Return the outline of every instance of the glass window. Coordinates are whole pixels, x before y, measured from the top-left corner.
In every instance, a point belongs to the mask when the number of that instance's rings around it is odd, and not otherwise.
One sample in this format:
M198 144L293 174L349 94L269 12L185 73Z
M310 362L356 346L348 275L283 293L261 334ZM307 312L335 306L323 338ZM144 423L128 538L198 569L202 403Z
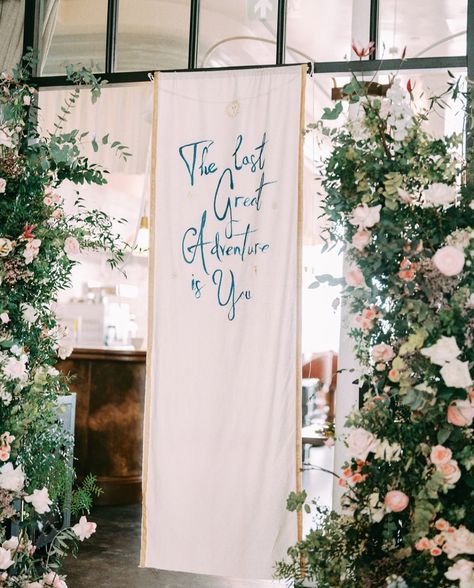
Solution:
M117 36L116 59L116 71L127 71L187 68L190 8L190 0L120 0Z
M40 7L40 19L39 42L40 57L39 70L40 75L49 75L64 74L65 65L71 63L81 63L96 71L105 71L105 57L107 10L107 0L41 0Z
M413 2L413 0L381 0L379 15L379 34L378 57L387 59L400 57L405 46L407 49L406 57L452 56L466 54L467 0L434 0Z
M268 64L276 63L277 0L234 0L230 2L224 2L220 0L201 0L199 46L198 67L213 67L233 65Z
M340 61L351 58L351 46L353 40L362 47L367 45L369 36L370 6L370 0L288 0L286 61L290 63L309 61Z

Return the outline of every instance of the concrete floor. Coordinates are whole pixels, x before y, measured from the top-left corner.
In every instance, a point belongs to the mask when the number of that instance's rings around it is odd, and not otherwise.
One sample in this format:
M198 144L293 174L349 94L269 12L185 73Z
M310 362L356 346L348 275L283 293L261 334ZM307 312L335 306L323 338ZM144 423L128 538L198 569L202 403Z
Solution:
M233 588L267 588L286 587L283 583L267 581L254 581L138 568L140 545L140 505L117 507L96 507L89 518L98 524L97 533L83 543L77 559L68 558L64 571L67 575L68 588ZM318 498L318 503L330 506L332 477L314 468L303 473L303 484L310 498ZM312 448L310 454L310 462L314 465L331 469L332 451L327 448ZM306 516L304 522L305 532L311 527L311 517Z

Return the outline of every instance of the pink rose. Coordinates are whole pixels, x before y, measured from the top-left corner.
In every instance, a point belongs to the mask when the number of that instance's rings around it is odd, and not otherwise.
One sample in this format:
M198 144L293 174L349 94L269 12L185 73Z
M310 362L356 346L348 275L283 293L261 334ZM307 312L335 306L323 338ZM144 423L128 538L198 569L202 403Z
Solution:
M71 236L67 237L64 243L64 250L69 258L72 255L78 254L80 251L80 246L78 241L75 237Z
M437 466L437 468L442 474L445 482L450 485L453 485L457 483L461 477L461 472L459 468L456 460L451 460L446 463Z
M6 324L10 322L10 320L9 316L7 312L4 312L0 314L0 322L4 324Z
M5 179L4 178L0 178L0 193L4 193L6 189L6 183L7 183Z
M441 248L436 252L432 259L434 264L440 273L447 276L455 276L462 272L465 261L464 253L456 247L448 245Z
M450 403L448 407L447 414L447 418L448 422L456 426L463 427L467 426L471 426L474 418L474 405L468 400L455 400Z
M456 561L445 573L445 577L449 580L460 580L459 588L469 588L474 586L474 562L467 560L463 558Z
M92 534L96 532L96 527L97 527L96 523L88 521L86 517L82 516L77 524L72 527L73 531L80 541L84 541L84 539L89 539Z
M351 287L358 288L365 286L365 280L363 274L359 268L355 267L355 268L348 270L345 276L346 284Z
M50 588L68 588L66 582L55 572L50 572L43 576L43 582L45 587Z
M391 361L394 357L394 353L393 348L389 345L383 343L374 346L372 350L372 357L375 362L387 362Z
M465 527L462 526L450 533L446 533L446 542L443 548L449 559L453 559L460 554L474 555L474 534Z
M352 245L360 251L363 251L364 249L369 243L371 239L371 232L365 229L359 230L353 235L352 240Z
M404 492L398 491L389 491L385 496L384 503L386 507L389 512L400 512L406 509L409 503L409 498Z
M437 445L432 448L430 456L430 460L434 465L439 466L447 463L451 460L452 456L452 451L448 448L441 445Z
M448 529L450 525L449 524L445 519L438 519L435 523L435 528L440 531L444 531Z
M350 453L355 458L364 461L366 460L369 453L375 452L379 443L378 439L371 433L362 428L354 428L351 432L347 440Z
M24 97L23 95L23 103L25 106L29 106L31 103L31 97L29 95L25 95Z
M52 198L48 196L45 196L43 199L43 203L47 206L51 206L53 202Z

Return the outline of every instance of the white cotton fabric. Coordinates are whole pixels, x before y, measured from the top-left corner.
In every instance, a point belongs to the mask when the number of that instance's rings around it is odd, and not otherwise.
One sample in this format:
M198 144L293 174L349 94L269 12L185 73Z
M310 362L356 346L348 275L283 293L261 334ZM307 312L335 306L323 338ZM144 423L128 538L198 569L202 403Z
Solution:
M156 199L150 275L153 281L151 316L152 336L148 353L149 374L145 433L142 565L161 569L256 579L271 579L275 561L284 557L289 546L297 540L297 516L286 511L286 497L296 486L297 332L298 268L298 174L302 80L299 66L253 70L159 74L156 146ZM249 224L247 246L268 244L268 248L243 260L229 253L220 260L211 252L217 232L221 243L236 247ZM190 180L192 146L184 150L184 160L179 154L180 145L213 140L205 157L208 175L200 175L197 159L192 187ZM222 273L225 300L232 270L238 291L251 292L232 308L217 304L219 269ZM211 243L197 248L194 262L187 263L182 254L183 235L189 230L183 244L189 262L196 240L205 210L206 216L203 240ZM224 214L228 196L233 204L233 236L228 239L230 213ZM250 204L263 179L265 184L260 195L259 210ZM251 153L257 157L254 172L251 164L237 169ZM194 296L191 280L200 280L201 297ZM217 218L213 206L216 187L223 173L216 204ZM240 135L244 135L235 161L232 155ZM259 162L258 148L266 132L266 142ZM242 198L235 207L235 196L250 197L246 207ZM233 172L234 190L230 186L228 167Z

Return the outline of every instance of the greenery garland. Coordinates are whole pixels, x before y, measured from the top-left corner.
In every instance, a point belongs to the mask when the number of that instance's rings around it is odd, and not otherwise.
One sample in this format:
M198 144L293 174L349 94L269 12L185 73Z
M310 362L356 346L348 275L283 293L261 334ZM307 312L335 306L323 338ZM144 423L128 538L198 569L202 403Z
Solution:
M81 154L81 145L91 138L76 130L65 132L62 125L79 97L79 89L75 87L65 102L53 132L41 136L36 123L35 90L26 83L32 59L31 55L12 73L0 73L0 586L11 588L66 588L64 577L60 575L61 565L67 553L95 531L95 525L84 516L91 505L91 496L100 492L91 476L73 494L70 507L74 515L83 514L76 525L54 533L54 522L61 518L74 474L72 466L72 440L59 423L57 398L68 393L67 378L54 367L59 357L64 359L70 352L65 328L58 322L52 307L60 290L69 287L71 271L81 250L100 250L108 252L110 265L114 268L124 256L121 244L112 229L112 220L100 210L87 210L79 198L73 214L64 213L62 197L56 192L64 179L79 184L87 183L104 184L106 172ZM100 92L100 82L86 69L75 71L71 66L67 71L72 82L90 84L92 100L96 100ZM117 141L110 146L125 158L128 154L126 147ZM43 540L52 528L52 542ZM94 150L98 148L96 140L92 139ZM101 143L109 143L106 135Z
M344 490L341 514L316 507L317 525L306 538L289 550L290 562L278 563L277 575L294 580L296 587L313 580L318 588L422 588L447 587L474 588L474 452L473 439L474 393L472 377L474 364L474 183L467 181L467 164L459 154L462 136L433 137L425 128L429 112L443 104L444 97L432 98L429 109L417 112L411 81L405 90L395 76L385 99L366 96L365 85L354 79L342 91L351 102L359 104L359 117L336 129L324 131L333 139L333 150L323 166L324 214L329 220L327 231L328 242L343 243L350 265L342 281L344 294L353 313L351 333L363 374L358 381L365 397L362 408L352 412L346 424L351 430L345 441L352 457L338 478ZM341 102L333 109L326 109L324 119L336 119L343 111ZM305 501L305 495L293 495L288 506L299 510ZM448 91L456 98L462 98L459 81L453 80ZM325 275L320 281L338 282Z

